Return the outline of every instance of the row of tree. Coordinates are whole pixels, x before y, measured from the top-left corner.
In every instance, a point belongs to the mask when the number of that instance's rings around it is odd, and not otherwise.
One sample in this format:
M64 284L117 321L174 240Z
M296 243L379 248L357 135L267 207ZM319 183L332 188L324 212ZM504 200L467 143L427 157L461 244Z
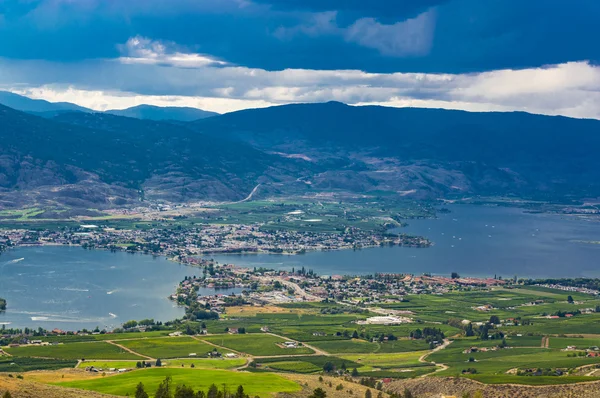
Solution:
M239 385L235 392L230 392L225 385L221 390L214 384L211 385L207 391L194 391L192 388L185 385L181 385L173 386L171 377L167 377L158 387L153 396L155 398L250 398L250 396L245 393L243 386ZM150 398L150 395L146 391L144 386L141 382L136 386L135 398Z

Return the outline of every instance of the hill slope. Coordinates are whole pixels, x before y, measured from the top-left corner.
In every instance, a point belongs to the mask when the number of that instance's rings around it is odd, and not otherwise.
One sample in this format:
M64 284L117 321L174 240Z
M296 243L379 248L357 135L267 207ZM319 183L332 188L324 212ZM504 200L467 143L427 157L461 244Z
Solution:
M0 91L0 104L1 104L14 109L30 113L43 114L47 113L51 114L55 114L66 111L93 112L91 109L86 108L67 102L57 102L55 103L39 99L33 99L6 91Z
M107 110L106 113L119 116L123 116L141 119L156 120L192 121L206 118L218 115L218 113L206 111L200 109L187 107L161 107L149 105L141 105L121 110Z
M177 201L202 199L223 200L235 200L243 198L258 184L273 179L286 180L286 173L293 173L292 179L296 178L296 161L266 154L241 143L228 142L215 137L208 137L180 126L103 114L65 113L52 120L48 120L0 106L0 125L5 126L0 132L0 189L4 191L0 206L25 205L29 202L58 203L81 207L95 207L134 203L141 198L163 199Z
M531 194L541 191L549 194L600 195L600 160L591 148L600 147L600 121L534 115L520 112L506 113L476 113L435 109L391 108L373 106L353 107L338 103L300 104L236 112L191 123L196 130L208 135L216 135L249 143L258 148L289 153L301 153L311 158L322 159L334 156L352 159L366 171L360 175L383 181L382 173L396 181L417 178L413 173L420 174L424 166L438 170L421 176L432 181L429 185L456 186L458 192L478 192L482 190L520 194L526 191ZM396 184L387 184L392 191L401 188ZM406 189L420 189L409 184L401 184ZM457 171L453 178L447 171ZM369 169L380 174L368 173Z

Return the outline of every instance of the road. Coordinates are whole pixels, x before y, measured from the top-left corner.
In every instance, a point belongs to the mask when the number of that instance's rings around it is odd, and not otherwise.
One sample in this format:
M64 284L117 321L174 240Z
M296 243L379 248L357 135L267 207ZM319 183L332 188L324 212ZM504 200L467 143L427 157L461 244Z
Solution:
M253 196L257 191L261 184L258 184L245 199L236 202L232 202L229 204L236 204L246 202L251 200Z
M427 357L435 352L439 351L446 348L446 347L452 343L452 341L447 339L445 339L443 344L426 353L419 358L419 362L424 363L431 363L439 367L435 372L426 374L419 377L425 377L429 376L434 373L440 372L444 370L448 369L448 366L444 364L428 361L426 359Z

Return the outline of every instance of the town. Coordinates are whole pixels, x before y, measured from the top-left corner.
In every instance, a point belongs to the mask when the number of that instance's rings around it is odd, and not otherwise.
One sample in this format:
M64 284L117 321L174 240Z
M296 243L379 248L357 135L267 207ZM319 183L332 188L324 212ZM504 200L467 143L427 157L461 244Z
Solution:
M309 251L355 249L394 245L413 247L427 247L432 244L426 238L366 231L351 226L340 233L262 230L260 224L199 225L189 228L118 229L90 224L83 224L78 227L55 230L35 230L17 229L3 230L0 236L0 252L12 247L30 245L79 245L87 249L105 249L113 251L123 251L165 256L173 260L190 265L203 264L202 260L193 256L223 253L262 253L299 254Z

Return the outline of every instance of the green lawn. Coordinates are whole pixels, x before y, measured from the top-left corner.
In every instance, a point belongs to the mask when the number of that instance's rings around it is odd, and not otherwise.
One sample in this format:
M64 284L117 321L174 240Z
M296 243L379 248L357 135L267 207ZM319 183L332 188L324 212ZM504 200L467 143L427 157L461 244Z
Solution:
M122 340L118 343L138 353L154 358L188 358L190 353L195 353L199 357L205 357L207 353L213 350L213 347L208 344L196 340L190 337L169 337L167 338L159 338L132 340Z
M295 392L301 389L298 384L274 374L264 373L234 372L219 370L173 369L168 368L156 369L157 368L130 372L119 375L82 381L59 383L57 385L101 392L103 393L124 396L128 394L132 396L138 383L143 383L150 396L153 396L154 392L167 375L172 377L174 385L184 384L198 390L207 390L212 383L222 388L224 383L230 391L234 391L240 384L250 396L269 397L275 392Z
M48 346L26 346L15 348L5 348L8 353L16 357L30 357L64 359L105 359L109 360L113 359L117 360L130 359L141 359L141 358L120 348L105 342L84 342L78 343L61 344Z
M275 336L264 334L244 334L242 335L225 335L204 337L203 339L217 345L237 351L247 353L251 355L260 356L289 355L295 355L310 354L314 352L307 347L289 348L282 348L277 345L287 341Z

